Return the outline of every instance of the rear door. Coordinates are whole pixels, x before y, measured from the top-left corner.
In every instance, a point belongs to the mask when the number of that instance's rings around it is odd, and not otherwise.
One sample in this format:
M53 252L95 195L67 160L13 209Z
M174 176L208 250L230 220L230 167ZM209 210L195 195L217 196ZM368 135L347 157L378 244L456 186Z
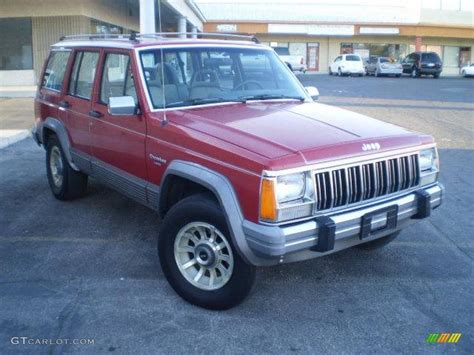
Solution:
M68 88L62 100L59 105L66 118L71 144L75 151L83 155L91 156L91 142L89 129L90 121L91 102L93 91L95 75L97 71L97 67L100 54L98 50L81 49L74 52L74 60L70 76Z
M140 103L137 96L135 80L138 76L135 70L134 57L126 50L111 50L104 50L98 75L97 91L93 99L91 123L92 151L93 157L97 164L101 164L113 174L119 174L122 178L128 174L143 180L147 178L145 155L145 141L146 125L144 115L137 110L137 114L127 115L110 115L108 109L108 105L110 97L132 96L138 109Z

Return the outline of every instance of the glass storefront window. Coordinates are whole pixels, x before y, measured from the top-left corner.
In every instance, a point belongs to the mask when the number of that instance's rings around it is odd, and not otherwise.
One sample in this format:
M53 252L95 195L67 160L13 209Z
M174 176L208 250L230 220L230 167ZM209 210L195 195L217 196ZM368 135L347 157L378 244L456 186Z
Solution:
M0 21L0 32L1 36L0 45L0 70L29 70L33 69L32 44L32 23L31 18L2 18Z
M460 56L460 48L458 47L445 46L444 49L443 65L446 67L459 67L460 59L459 54Z

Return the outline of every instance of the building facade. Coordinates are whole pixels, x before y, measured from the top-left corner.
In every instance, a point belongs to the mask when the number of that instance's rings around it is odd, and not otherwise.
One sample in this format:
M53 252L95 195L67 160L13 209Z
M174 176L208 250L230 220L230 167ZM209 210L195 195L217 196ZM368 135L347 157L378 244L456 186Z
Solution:
M35 85L49 51L50 45L59 41L60 37L73 34L123 34L140 31L140 1L144 1L147 6L153 5L155 9L156 30L160 28L158 21L160 13L162 19L161 30L169 32L183 29L190 32L194 29L202 31L204 19L192 0L183 0L161 1L161 8L155 0L0 0L0 86L28 86Z
M474 16L472 0L384 0L334 0L330 2L323 0L300 0L296 2L280 0L244 0L228 2L213 0L198 0L197 2L207 21L204 25L205 32L253 33L264 43L276 47L288 47L291 55L303 55L310 71L327 72L330 63L339 55L345 53L357 53L364 57L371 55L388 56L400 60L413 51L433 51L439 54L444 63L443 75L458 75L461 67L474 62Z

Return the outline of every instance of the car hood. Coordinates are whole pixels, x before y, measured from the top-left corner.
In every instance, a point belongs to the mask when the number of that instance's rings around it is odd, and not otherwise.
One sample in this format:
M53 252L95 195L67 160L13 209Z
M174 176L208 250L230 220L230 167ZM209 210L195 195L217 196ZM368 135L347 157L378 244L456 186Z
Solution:
M337 156L364 154L373 153L372 149L362 149L364 143L378 143L375 149L382 150L391 150L423 143L420 136L397 126L373 119L363 115L335 107L317 103L273 102L266 101L202 107L187 111L180 122L186 127L220 139L272 160L293 155L300 159L286 160L285 164L294 165L316 161Z

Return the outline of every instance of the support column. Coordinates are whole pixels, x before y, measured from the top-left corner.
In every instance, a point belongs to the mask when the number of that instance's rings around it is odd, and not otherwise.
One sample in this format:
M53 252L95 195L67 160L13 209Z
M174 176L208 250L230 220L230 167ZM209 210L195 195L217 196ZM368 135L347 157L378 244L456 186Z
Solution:
M178 18L178 21L177 32L182 33L188 32L187 31L187 24L186 17L182 17L182 16ZM179 37L182 38L186 38L186 34L180 34Z
M192 29L192 36L190 37L194 38L197 38L198 33L197 28L198 27L193 26Z
M140 0L139 4L140 10L139 8L140 14L140 33L156 33L155 22L155 0Z
M422 43L422 37L417 36L415 40L415 51L421 51Z

